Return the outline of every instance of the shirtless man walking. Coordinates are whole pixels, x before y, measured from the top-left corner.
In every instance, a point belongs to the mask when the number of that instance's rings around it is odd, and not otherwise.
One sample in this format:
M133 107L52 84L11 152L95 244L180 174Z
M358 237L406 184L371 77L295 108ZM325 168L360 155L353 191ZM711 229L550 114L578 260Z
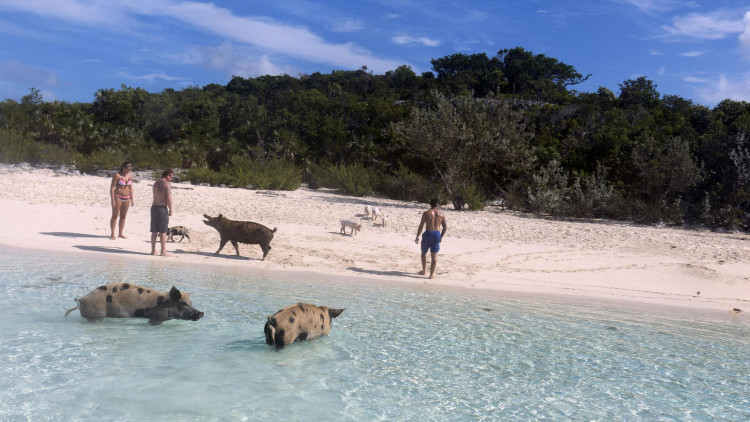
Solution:
M172 256L166 252L166 239L168 230L169 218L172 214L172 206L171 187L170 183L173 178L174 173L171 169L163 170L162 177L153 184L153 203L151 209L151 254L156 255L156 239L158 234L160 238L161 250L161 256Z
M439 201L433 198L430 202L431 208L423 213L421 219L415 240L415 243L419 243L419 237L424 227L425 231L421 242L421 256L422 270L420 274L425 275L426 271L426 254L429 249L431 253L430 279L434 278L434 274L437 261L437 256L440 246L440 242L447 229L447 224L444 214L438 208ZM442 230L438 231L441 226Z

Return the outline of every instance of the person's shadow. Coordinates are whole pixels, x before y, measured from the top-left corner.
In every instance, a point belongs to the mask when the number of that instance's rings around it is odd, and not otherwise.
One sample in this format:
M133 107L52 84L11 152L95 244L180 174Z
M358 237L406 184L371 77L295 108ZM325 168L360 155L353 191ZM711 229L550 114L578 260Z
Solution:
M128 250L117 247L104 247L98 246L78 245L72 246L81 250L97 252L124 254L147 255L151 254L147 252L140 252Z
M361 268L355 267L349 267L346 269L356 272L374 275L385 276L398 276L414 278L424 278L424 275L421 275L413 273L409 273L401 271L388 271L370 270L366 270Z
M76 238L107 238L110 236L97 235L81 233L65 232L40 232L39 234L51 236L63 237Z

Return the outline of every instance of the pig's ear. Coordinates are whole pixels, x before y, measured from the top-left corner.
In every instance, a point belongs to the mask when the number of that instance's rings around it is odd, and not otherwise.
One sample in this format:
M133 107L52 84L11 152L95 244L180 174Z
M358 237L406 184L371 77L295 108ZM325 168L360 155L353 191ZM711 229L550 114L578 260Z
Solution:
M337 317L346 309L338 309L330 308L328 309L329 317L332 319Z
M169 293L169 298L174 301L180 301L182 298L182 293L175 287L173 285Z

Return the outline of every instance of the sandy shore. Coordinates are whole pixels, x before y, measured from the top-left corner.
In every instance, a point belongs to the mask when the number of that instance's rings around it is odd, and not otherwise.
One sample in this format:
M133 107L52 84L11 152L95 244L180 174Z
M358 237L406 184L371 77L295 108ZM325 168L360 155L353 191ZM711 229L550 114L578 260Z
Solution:
M134 183L135 205L129 211L126 226L127 239L109 240L110 207L108 190L110 179L104 177L59 175L50 170L21 170L4 166L0 167L0 246L93 254L120 253L136 259L168 259L180 262L242 267L257 270L308 271L350 277L478 289L571 295L587 298L623 299L655 305L671 305L729 311L735 307L750 313L750 235L646 226L599 220L566 220L546 219L495 208L480 212L460 212L444 209L449 226L439 257L436 279L429 280L419 274L419 247L413 242L421 214L428 205L373 197L359 198L340 195L330 191L301 188L291 193L173 184L174 213L169 224L189 226L192 242L167 243L171 258L150 256L149 212L153 180L138 180ZM231 243L217 257L218 232L203 223L203 213L253 221L278 229L267 259L261 262L262 253L258 245L240 245L241 258L235 258ZM378 206L390 216L387 227L362 217L365 204ZM362 220L362 231L353 236L339 234L341 219Z

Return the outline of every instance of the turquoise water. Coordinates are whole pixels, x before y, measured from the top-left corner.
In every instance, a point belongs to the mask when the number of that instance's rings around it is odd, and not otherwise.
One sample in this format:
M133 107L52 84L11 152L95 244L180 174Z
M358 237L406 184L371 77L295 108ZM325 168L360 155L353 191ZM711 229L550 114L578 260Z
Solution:
M315 276L273 275L245 272L207 267L173 267L168 264L94 254L98 261L84 261L77 255L33 255L28 251L0 251L0 420L259 420L267 418L304 421L345 420L360 421L383 420L455 421L466 420L750 420L750 328L745 314L686 317L686 313L666 310L641 313L637 309L468 292L436 290L406 286L384 287L361 281L343 284ZM193 304L206 315L201 321L168 321L156 327L141 319L88 322L76 311L67 318L62 317L77 297L104 283L125 281L164 290L173 285L192 294ZM298 300L347 309L334 323L330 336L276 350L264 344L263 326L266 316Z

